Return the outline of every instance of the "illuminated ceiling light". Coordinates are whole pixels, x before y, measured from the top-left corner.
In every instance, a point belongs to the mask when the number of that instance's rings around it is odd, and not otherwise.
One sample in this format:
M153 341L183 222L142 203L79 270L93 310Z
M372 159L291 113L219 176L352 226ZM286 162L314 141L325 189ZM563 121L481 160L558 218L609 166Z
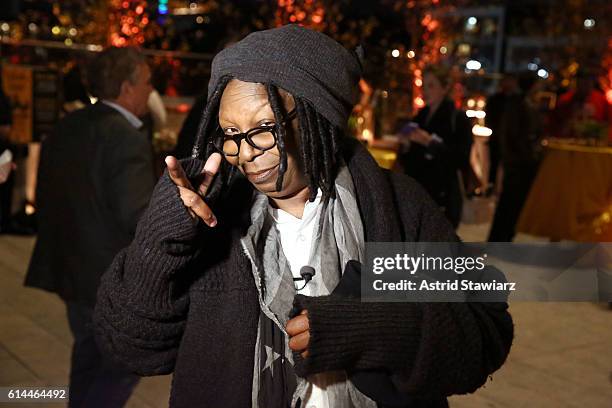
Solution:
M204 22L204 18L202 16L198 16L196 19L196 21L198 24L202 24Z
M8 32L10 29L10 25L7 23L5 22L0 25L0 29L5 32Z
M65 39L64 43L66 44L64 45L70 46L74 43L73 42L70 38L66 38L68 39Z
M584 24L585 29L592 29L595 25L596 23L594 19L590 18L586 19L585 19L583 24Z
M471 98L467 101L467 106L471 108L473 108L475 105L475 100Z
M544 79L547 79L549 77L549 73L544 69L539 69L537 73L538 76Z
M53 35L59 35L60 33L60 28L57 26L52 27L52 31L51 29Z
M479 99L476 104L478 108L482 109L483 108L485 107L486 103L484 99Z
M410 59L414 58L416 54L415 53L413 50L411 50L407 52L406 56Z
M537 69L539 68L537 64L532 62L527 65L528 70L533 71L539 70Z
M70 36L76 36L78 32L77 33L77 29L73 27L74 28L70 28L68 32Z
M491 129L487 127L479 125L475 125L472 129L472 131L473 135L483 137L490 137L493 133Z
M448 51L447 47L443 46L441 46L440 49L439 48L441 54L446 54Z
M482 65L479 61L475 60L469 60L466 64L466 68L469 70L479 70L482 66Z
M476 17L469 17L467 21L467 24L472 26L476 25L478 21Z
M486 116L486 112L481 110L476 110L468 109L466 112L466 116L470 118L484 119Z
M394 49L391 54L394 58L398 58L400 55L400 51L398 49Z

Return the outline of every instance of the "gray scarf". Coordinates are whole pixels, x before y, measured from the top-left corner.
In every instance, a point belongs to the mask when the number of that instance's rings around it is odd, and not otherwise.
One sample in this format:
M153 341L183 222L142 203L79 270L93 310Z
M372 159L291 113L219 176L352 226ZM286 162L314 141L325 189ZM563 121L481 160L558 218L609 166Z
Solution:
M264 375L271 375L277 381L282 368L273 365L289 364L289 370L282 370L290 377L294 376L292 369L294 364L292 353L288 346L288 338L284 328L289 318L296 293L290 266L283 252L279 234L268 211L268 198L264 194L256 193L251 209L251 225L241 241L242 246L252 265L252 270L259 296L260 307L264 316L260 319L254 359L253 392L252 407L260 408L262 379ZM309 285L313 296L324 296L330 294L339 282L346 263L350 260L364 261L364 234L351 176L347 167L342 166L335 181L336 197L321 205L319 211L318 227L314 233L309 265L313 266L316 272ZM345 372L325 373L327 381L326 391L333 408L363 408L377 407L374 402L359 392L348 380ZM269 319L284 335L279 348L275 350L266 343L270 337L264 327L264 319ZM293 408L299 398L303 401L313 385L305 379L295 377L296 387L290 402Z

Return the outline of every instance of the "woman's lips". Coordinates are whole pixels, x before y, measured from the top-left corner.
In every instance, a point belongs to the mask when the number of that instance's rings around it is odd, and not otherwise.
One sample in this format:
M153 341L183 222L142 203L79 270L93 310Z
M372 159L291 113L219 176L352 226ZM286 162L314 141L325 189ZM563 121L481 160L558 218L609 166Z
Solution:
M273 178L275 178L278 172L278 164L271 168L255 172L246 172L246 175L249 181L254 184L261 184L265 183L269 181Z

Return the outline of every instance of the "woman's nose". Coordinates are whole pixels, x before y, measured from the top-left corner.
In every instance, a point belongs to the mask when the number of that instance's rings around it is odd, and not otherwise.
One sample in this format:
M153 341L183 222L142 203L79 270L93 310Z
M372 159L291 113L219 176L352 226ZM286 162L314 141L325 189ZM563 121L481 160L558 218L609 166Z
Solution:
M251 146L244 138L241 142L239 154L239 160L241 164L243 163L252 161L256 157L262 153L262 151Z

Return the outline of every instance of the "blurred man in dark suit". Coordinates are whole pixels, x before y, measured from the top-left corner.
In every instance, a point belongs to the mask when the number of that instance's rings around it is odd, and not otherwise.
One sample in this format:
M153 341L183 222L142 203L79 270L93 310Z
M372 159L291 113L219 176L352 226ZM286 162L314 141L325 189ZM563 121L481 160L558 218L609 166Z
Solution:
M132 240L138 219L148 203L154 185L151 144L141 130L142 123L138 117L146 113L147 100L152 89L150 81L151 73L144 56L134 48L108 48L92 62L88 75L91 92L100 102L67 115L58 125L53 135L43 141L37 188L37 212L39 235L30 264L25 284L57 293L66 303L69 323L75 339L72 355L70 381L70 407L120 407L124 405L138 381L138 377L128 373L114 363L101 357L95 342L91 318L100 276L111 263L115 254Z

